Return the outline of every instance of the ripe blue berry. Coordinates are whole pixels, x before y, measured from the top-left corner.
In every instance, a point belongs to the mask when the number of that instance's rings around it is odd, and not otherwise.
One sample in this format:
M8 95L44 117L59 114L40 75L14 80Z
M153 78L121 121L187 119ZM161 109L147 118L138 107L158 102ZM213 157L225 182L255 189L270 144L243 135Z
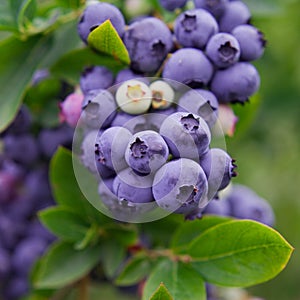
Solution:
M266 43L263 33L253 26L249 25L242 25L235 27L232 32L232 35L236 38L239 43L241 51L241 60L247 61L251 61L255 60L259 58L263 55Z
M145 83L146 84L150 83L149 82L147 78L142 78L144 77L143 74L136 73L130 69L124 69L120 71L116 74L115 84L119 84L132 79L136 79Z
M225 198L221 198L223 199L212 199L204 209L203 214L211 214L221 216L230 216L231 214L231 207L229 201Z
M219 21L219 28L221 32L231 32L236 26L248 23L249 22L251 17L251 13L249 9L246 4L241 1L236 0L238 1L231 1L227 3L226 3L224 12L223 13Z
M132 23L128 28L124 35L124 42L128 50L131 60L131 68L138 72L143 72L152 73L157 71L173 46L172 36L170 31L166 25L159 19L153 17L149 17Z
M162 166L155 175L152 189L155 200L160 207L168 211L185 214L190 214L194 211L197 211L199 207L206 201L207 191L207 181L204 172L198 163L192 160L185 158L171 161Z
M120 126L125 128L129 130L133 134L143 130L146 130L148 126L147 123L146 115L144 114L136 115L128 114L124 112L120 111L116 116L111 125L112 126Z
M208 59L201 50L190 48L184 48L176 51L171 56L167 61L164 67L162 76L167 79L171 79L190 86L194 87L208 84L213 74L213 67Z
M117 107L113 95L109 91L100 89L98 90L92 90L87 93L84 98L83 105L83 110L81 115L81 119L84 123L86 125L92 128L99 129L108 127L111 123L116 114Z
M225 9L225 6L228 1L229 0L194 0L195 7L204 9L211 13L214 17L218 19L223 13Z
M275 219L273 210L269 203L265 200L257 195L254 191L247 187L242 185L234 184L231 192L228 196L228 200L231 206L231 213L234 217L242 219L252 219L273 227Z
M125 151L130 140L133 135L126 128L120 127L114 126L116 127L111 127L107 129L100 133L95 142L95 156L98 162L111 169L117 172L128 167L124 157Z
M161 6L167 10L170 11L174 11L175 9L184 7L187 2L187 0L159 0Z
M237 102L244 103L252 95L258 90L260 83L260 78L257 70L252 64L244 62L239 62L226 69L217 71L214 76L211 83L211 91L217 96L219 103Z
M114 80L114 77L112 72L110 70L103 66L93 66L85 69L80 78L80 87L83 93L86 94L91 90L104 89L106 89L113 85Z
M125 154L125 158L127 163L137 174L142 176L147 175L154 172L158 169L168 160L169 150L167 145L163 138L156 132L151 130L147 130L136 133L130 140L127 147Z
M210 37L218 32L218 25L216 21L212 15L205 10L201 9L195 9L191 10L188 10L179 15L176 20L174 27L174 31L176 38L181 45L185 47L193 47L201 49L205 49L204 48L207 42Z
M238 42L234 36L230 34L226 33L219 33L212 36L208 42L206 48L206 55L210 58L214 65L220 68L226 68L232 65L238 61L240 56L240 47Z
M108 3L101 2L93 4L87 6L82 15L79 22L77 27L80 38L85 42L87 42L87 39L91 31L92 31L100 25L107 20L110 20L112 24L120 36L123 36L125 28L125 21L123 15L117 7L113 5Z
M170 151L173 156L177 158L181 157L193 159L198 160L201 155L207 151L211 140L211 134L208 126L206 122L200 116L187 112L177 112L167 117L162 124L160 129L160 133L166 141L169 147Z
M113 189L114 193L118 198L119 201L124 202L130 202L126 204L130 205L130 203L147 203L153 201L152 188L151 190L153 178L150 176L140 176L135 173L132 168L127 168L118 173L113 183Z
M230 157L228 153L221 149L217 148L212 148L206 153L200 157L200 164L204 171L206 175L208 182L208 187L209 189L208 194L208 198L211 199L216 196L217 192L225 188L230 182L231 178L236 176L235 167L236 169L235 161Z
M207 90L201 89L194 89L187 92L179 99L177 111L183 111L190 112L197 115L201 117L206 121L210 128L214 125L217 119L218 115L218 107L219 105L217 99L214 94Z

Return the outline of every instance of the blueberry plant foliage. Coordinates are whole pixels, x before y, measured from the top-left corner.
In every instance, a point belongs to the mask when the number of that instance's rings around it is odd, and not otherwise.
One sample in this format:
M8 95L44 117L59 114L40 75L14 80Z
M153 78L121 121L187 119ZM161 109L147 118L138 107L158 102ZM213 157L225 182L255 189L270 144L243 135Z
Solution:
M188 299L218 299L209 294L208 285L231 287L249 287L272 279L282 271L288 262L293 250L292 246L272 227L272 215L265 216L266 206L256 216L257 206L245 205L252 215L243 214L241 204L232 196L226 199L227 210L240 212L235 215L217 206L208 208L209 212L198 219L185 221L182 215L171 214L159 220L143 223L120 222L106 216L87 200L79 187L73 169L79 168L83 179L82 183L90 191L89 198L97 199L98 183L90 172L83 168L79 156L73 155L69 149L60 147L52 157L49 169L51 188L56 204L39 212L40 221L57 237L42 257L31 268L29 299L99 299L98 295L104 291L106 299L127 299L127 294L123 291L133 290L128 299L138 297L144 300L167 299L183 300ZM70 93L78 85L84 68L92 66L103 66L116 76L120 71L131 68L132 73L142 75L144 66L148 75L169 78L189 84L194 88L193 74L180 71L174 62L176 55L180 56L185 47L189 47L192 61L194 56L206 73L198 75L204 76L200 81L211 88L229 111L234 102L244 102L251 96L254 113L259 97L251 95L257 90L258 81L256 72L248 62L238 62L238 34L230 36L230 41L225 38L224 57L233 53L233 60L220 63L216 53L220 47L218 39L213 42L207 58L198 48L203 48L188 36L178 36L179 45L167 45L174 37L167 38L164 44L159 40L153 45L157 55L152 60L140 63L133 47L145 47L144 43L131 45L129 32L121 34L109 19L93 25L84 44L80 39L77 32L78 23L87 3L79 0L52 0L48 1L28 0L19 1L7 0L0 3L0 76L1 89L0 112L0 130L4 132L13 122L23 102L29 107L34 119L40 126L53 127L59 124L57 100L62 89L66 89L65 94ZM147 15L160 21L142 21L146 29L151 25L159 26L181 32L180 26L195 26L195 15L185 12L194 9L194 5L205 8L206 2L211 13L204 13L207 27L212 29L211 35L217 34L215 17L225 29L231 22L220 16L219 10L213 10L209 5L210 1L140 1L134 5L129 1L110 1L124 14L126 23L132 18ZM238 77L242 71L252 75L250 91L245 86L242 92L234 85L231 92L225 89L232 84L227 79L231 77ZM274 13L274 3L250 0L249 4L253 13ZM48 77L37 86L31 83L36 70L48 70ZM244 126L250 120L243 112L243 107L233 108L240 116L239 126ZM212 69L210 60L219 65L218 75L210 84ZM262 200L256 195L248 192L245 202L255 198L259 206ZM233 63L239 71L228 71ZM218 1L229 5L239 1ZM178 2L178 7L170 7L170 2ZM203 42L208 43L207 31ZM159 34L154 31L146 34L154 35ZM177 28L171 27L178 20ZM197 42L200 37L194 32ZM211 200L212 204L219 200ZM2 270L0 264L0 279Z

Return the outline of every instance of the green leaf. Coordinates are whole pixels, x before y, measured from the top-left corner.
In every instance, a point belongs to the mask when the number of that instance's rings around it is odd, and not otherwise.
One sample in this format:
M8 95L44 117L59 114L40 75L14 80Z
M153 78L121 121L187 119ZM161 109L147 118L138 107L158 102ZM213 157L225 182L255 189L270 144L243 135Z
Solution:
M209 282L221 285L228 286L244 287L254 285L268 280L276 276L286 265L291 255L293 249L283 238L280 234L273 229L257 222L246 220L235 220L217 225L207 230L190 244L187 254L191 256L193 260L193 267Z
M123 286L128 286L137 284L145 278L149 273L151 265L147 257L143 255L138 255L128 260L126 264L122 270L119 274L115 281L116 285Z
M187 264L177 261L172 261L165 259L160 262L150 275L145 285L142 299L147 300L152 297L156 290L159 285L163 283L170 293L175 300L188 300L192 299L199 300L206 300L206 292L204 282L202 278L199 273L194 270L191 265Z
M116 274L121 265L121 264L125 259L126 253L126 249L119 243L113 240L111 241L107 241L101 244L101 260L105 274L108 278L113 278Z
M123 245L127 247L131 245L133 245L137 243L138 239L138 235L136 226L133 224L113 224L109 226L106 226L105 231L106 229L106 234L111 238Z
M13 31L17 31L17 24L14 19L12 14L11 13L10 5L9 1L0 1L0 30L6 30Z
M115 29L110 20L107 20L91 32L88 37L88 43L92 48L98 50L96 51L102 52L111 56L116 60L120 61L127 65L131 64L130 63L130 58L127 50L122 40Z
M57 203L82 216L86 220L91 223L96 222L100 225L107 221L107 218L92 206L82 193L79 187L73 171L72 156L71 152L63 148L59 148L53 157L50 163L50 180L54 196ZM84 175L89 185L89 188L97 194L97 183L93 175L87 171ZM75 164L78 159L74 157Z
M25 42L20 41L13 37L5 40L0 43L0 83L1 89L0 112L0 131L4 130L14 118L20 106L27 86L30 82L33 74L44 57L51 45L51 39L48 37L43 37L37 36L29 39Z
M21 28L25 26L26 28L27 23L31 21L35 15L36 9L37 9L37 5L36 0L25 0L21 1L17 0L13 0L14 1L12 2L19 3L20 7L19 8L19 12L17 18L18 27Z
M151 297L150 300L172 300L174 299L169 292L163 283L161 283L158 288L155 292Z
M89 224L77 214L64 207L57 206L44 210L39 213L39 217L44 225L52 232L59 237L68 241L81 241L85 236L89 228Z
M248 6L251 12L254 16L268 16L276 14L282 13L285 3L280 0L266 0L262 1L258 0L245 0L245 2Z
M115 73L124 68L124 65L117 61L112 57L105 54L95 53L92 49L88 48L84 48L71 51L60 58L50 69L53 75L66 81L74 85L78 84L81 73L85 68L94 65L101 65L106 67L115 72Z
M100 249L99 245L86 248L82 250L75 250L73 245L70 243L64 242L60 242L53 245L42 260L34 280L34 286L37 288L59 288L74 282L87 274L99 262L100 256Z
M231 220L230 218L211 216L206 216L201 219L183 223L175 232L172 238L171 243L171 247L177 252L182 252L189 244L191 242L197 237L208 229L214 226Z

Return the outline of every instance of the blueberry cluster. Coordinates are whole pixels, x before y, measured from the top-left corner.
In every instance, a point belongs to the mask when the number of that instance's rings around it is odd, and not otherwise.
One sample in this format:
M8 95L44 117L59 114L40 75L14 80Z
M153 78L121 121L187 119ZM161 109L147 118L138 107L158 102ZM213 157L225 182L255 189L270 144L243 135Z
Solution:
M15 120L0 136L0 252L0 298L10 300L19 299L29 291L29 273L35 262L45 251L48 245L54 240L54 236L45 229L37 218L37 211L54 204L48 180L48 167L49 159L53 154L58 144L71 145L74 130L65 126L60 126L54 129L38 129L34 127L32 117L26 106L22 106Z
M205 208L203 212L205 214L213 214L223 216L228 216L237 218L242 219L251 219L265 224L269 226L273 226L275 221L274 213L272 208L268 202L259 196L250 188L240 184L234 184L228 188L230 190L218 199L215 199L208 204Z
M172 23L167 26L162 19L152 16L143 16L134 20L126 27L124 17L118 8L108 3L98 3L88 6L84 12L78 24L78 32L83 41L87 43L88 34L106 20L109 19L123 40L130 56L131 62L130 68L132 73L125 73L130 76L135 73L150 76L161 72L161 76L166 79L171 79L193 87L204 88L214 93L220 103L243 103L258 90L260 83L260 78L256 69L250 62L261 57L264 51L266 42L262 33L257 28L250 24L251 14L246 4L241 1L219 0L215 1L207 0L194 0L194 9L184 9L187 1L178 1L160 0L160 4L164 9L172 11L177 9L179 13ZM80 82L84 91L91 87L104 88L113 83L113 77L102 67L95 67L91 73L89 69Z
M114 217L122 219L128 214L127 218L131 218L131 214L138 214L142 211L158 207L166 211L184 214L188 218L193 218L200 215L201 209L205 205L229 184L232 177L236 175L234 170L236 166L230 156L222 149L210 147L211 139L210 126L214 125L217 119L218 103L214 96L208 91L199 89L193 90L182 84L180 90L179 83L158 78L152 78L144 77L127 80L108 89L96 89L88 91L85 95L83 102L83 109L79 123L84 129L85 134L81 145L81 158L84 165L92 172L100 175L99 192L102 202ZM176 90L172 87L176 83Z

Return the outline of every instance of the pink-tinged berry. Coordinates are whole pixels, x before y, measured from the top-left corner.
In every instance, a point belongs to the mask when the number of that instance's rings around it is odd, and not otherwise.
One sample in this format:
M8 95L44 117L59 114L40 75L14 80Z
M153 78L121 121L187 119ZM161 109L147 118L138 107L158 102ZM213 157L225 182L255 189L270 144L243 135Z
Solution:
M238 122L238 117L235 115L233 109L228 105L223 104L219 105L219 116L218 114L220 124L222 128L224 133L229 136L232 137L234 134L237 122Z
M71 94L67 96L65 100L59 104L60 111L59 116L60 123L61 122L65 122L71 126L71 127L75 127L80 117L81 112L82 110L82 106L83 98L84 98L83 94L77 93L71 93Z

